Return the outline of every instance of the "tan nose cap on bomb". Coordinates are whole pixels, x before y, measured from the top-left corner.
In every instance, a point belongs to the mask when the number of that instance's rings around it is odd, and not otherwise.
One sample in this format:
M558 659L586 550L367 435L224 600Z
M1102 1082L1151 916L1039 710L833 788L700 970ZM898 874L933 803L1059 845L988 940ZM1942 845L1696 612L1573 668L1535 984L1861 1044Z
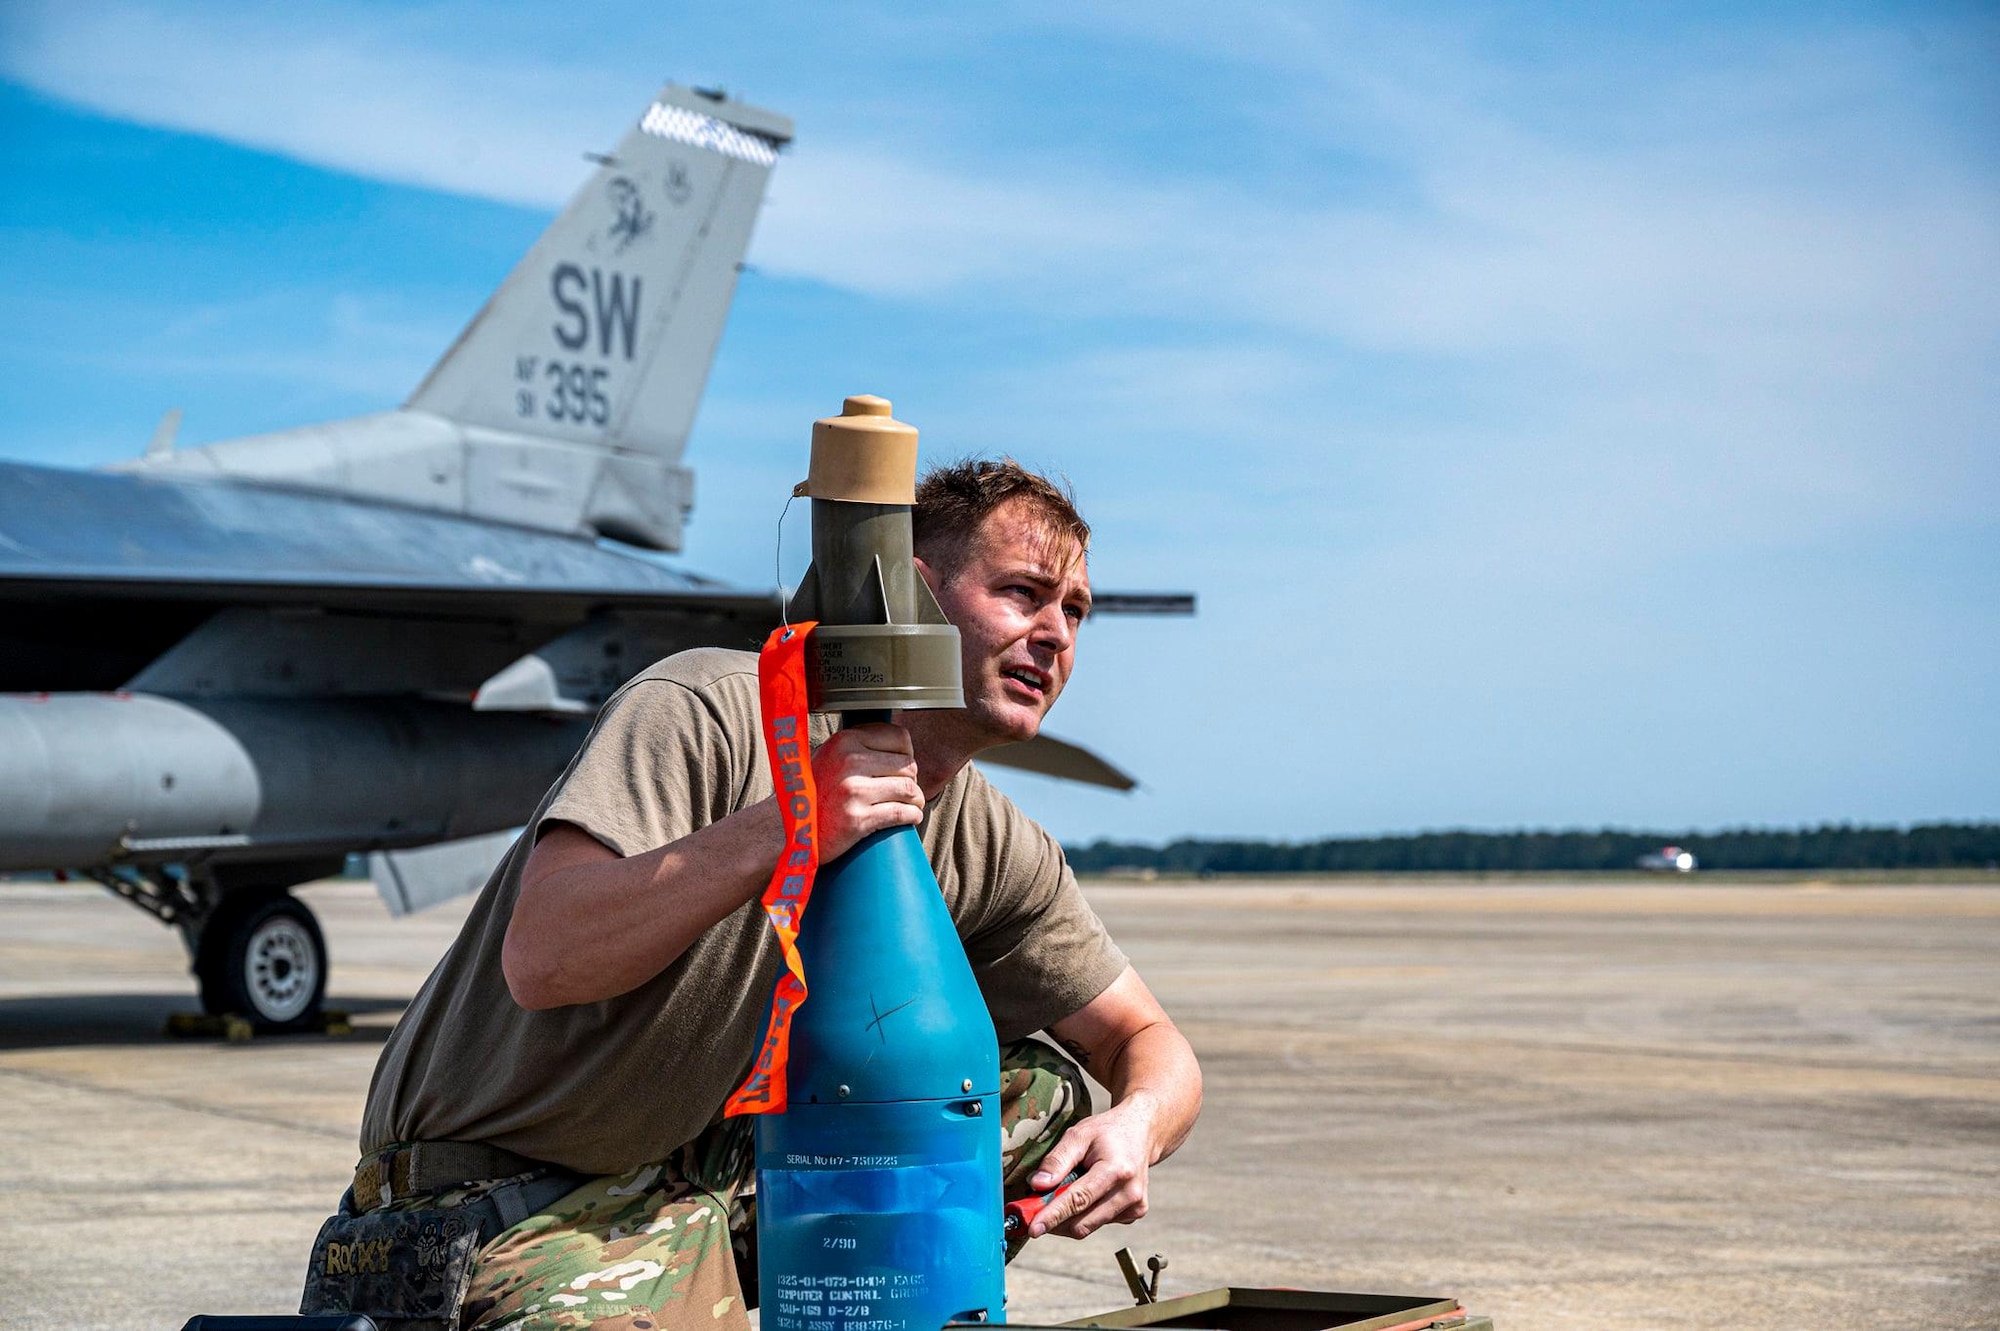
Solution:
M908 506L913 504L919 432L914 427L893 419L891 402L875 395L857 395L846 398L841 415L814 421L808 479L795 489L793 494L827 500Z

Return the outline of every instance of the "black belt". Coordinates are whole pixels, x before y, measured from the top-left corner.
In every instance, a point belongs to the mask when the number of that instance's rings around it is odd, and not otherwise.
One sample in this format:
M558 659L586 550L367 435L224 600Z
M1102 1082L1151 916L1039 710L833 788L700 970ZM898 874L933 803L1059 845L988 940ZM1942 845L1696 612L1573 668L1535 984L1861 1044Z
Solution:
M576 1187L584 1176L489 1144L443 1141L392 1144L367 1155L358 1164L350 1191L354 1213L364 1213L408 1198L470 1184L539 1174L539 1178L520 1180L524 1187L500 1189L509 1195L501 1204L502 1218L510 1225ZM512 1215L525 1201L532 1204Z

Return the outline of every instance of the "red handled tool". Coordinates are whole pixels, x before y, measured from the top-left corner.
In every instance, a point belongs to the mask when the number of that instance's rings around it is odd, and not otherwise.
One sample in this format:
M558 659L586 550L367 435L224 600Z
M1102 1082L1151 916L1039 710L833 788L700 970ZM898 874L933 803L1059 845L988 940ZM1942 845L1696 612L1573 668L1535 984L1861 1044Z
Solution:
M1007 1203L1004 1208L1003 1233L1009 1237L1026 1233L1029 1227L1044 1209L1080 1177L1083 1171L1079 1169L1073 1171L1054 1188L1044 1193L1032 1195Z

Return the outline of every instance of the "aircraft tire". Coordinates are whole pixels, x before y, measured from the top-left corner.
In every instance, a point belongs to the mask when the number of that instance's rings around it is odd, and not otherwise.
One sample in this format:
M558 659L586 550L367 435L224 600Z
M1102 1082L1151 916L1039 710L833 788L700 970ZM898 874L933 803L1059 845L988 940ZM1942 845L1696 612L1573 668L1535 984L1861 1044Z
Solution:
M248 1018L259 1031L305 1030L318 1023L329 971L325 939L310 908L285 891L227 895L203 931L196 969L204 1010L213 1015L235 1014Z

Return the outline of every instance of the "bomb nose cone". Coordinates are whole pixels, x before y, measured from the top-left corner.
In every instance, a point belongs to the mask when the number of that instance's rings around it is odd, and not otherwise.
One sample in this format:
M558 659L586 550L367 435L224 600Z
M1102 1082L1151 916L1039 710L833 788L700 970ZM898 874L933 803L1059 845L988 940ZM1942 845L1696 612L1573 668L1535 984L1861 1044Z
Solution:
M846 397L841 415L815 420L812 431L809 473L804 492L817 500L909 506L913 505L919 432L912 426L892 418L892 405L886 398L866 394Z
M959 639L917 568L913 555L912 506L915 502L918 431L893 417L889 400L870 394L846 398L841 415L814 421L808 479L795 492L813 499L813 562L787 607L790 621L818 621L807 657L812 710L838 712L963 707Z

